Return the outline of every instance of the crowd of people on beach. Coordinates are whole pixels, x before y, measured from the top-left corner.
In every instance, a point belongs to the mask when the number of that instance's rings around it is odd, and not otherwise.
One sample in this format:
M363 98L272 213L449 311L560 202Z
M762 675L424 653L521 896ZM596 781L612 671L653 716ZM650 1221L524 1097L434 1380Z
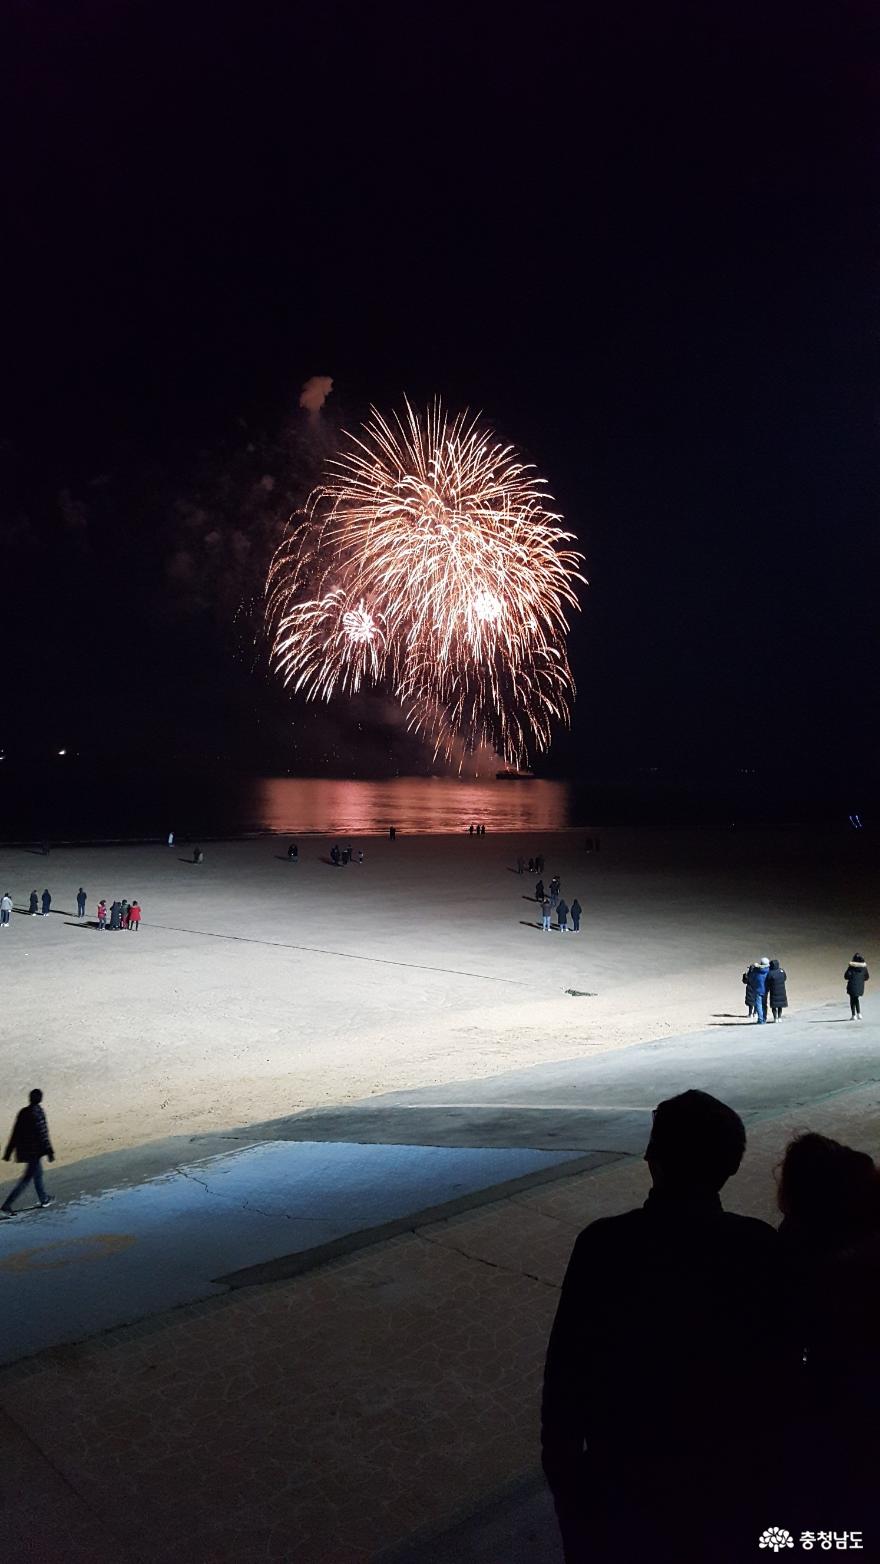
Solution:
M558 932L564 933L569 931L569 916L571 920L571 931L576 933L580 931L580 925L583 909L577 897L573 899L570 906L562 897L560 876L556 875L549 881L549 887L545 889L543 879L539 879L535 886L535 900L539 904L541 916L541 927L544 932L551 932L552 915L556 916ZM543 858L539 859L540 868L543 869Z
M131 903L125 898L113 901L108 909L106 901L103 897L97 905L96 926L98 930L111 929L125 929L137 932L142 916L142 910L136 897ZM35 889L30 893L27 912L32 917L48 917L52 909L52 895L47 887L40 897ZM0 931L9 924L15 906L8 890L0 899ZM76 893L77 919L84 920L86 916L87 892L81 885Z
M782 1021L784 1009L788 1007L787 986L787 974L777 959L763 956L756 962L751 963L741 977L745 988L745 1001L748 1018L754 1016L756 1023L765 1024L769 1009L774 1023ZM870 976L864 957L856 951L843 974L850 1005L850 1019L861 1021L861 999Z
M340 848L339 844L334 844L330 851L331 862L336 866L343 866L355 861L362 865L364 861L364 850L358 849L357 854L349 842L347 846Z
M645 1154L653 1186L644 1207L592 1222L578 1237L567 1269L547 1353L542 1410L543 1465L554 1497L568 1564L739 1564L772 1544L773 1522L796 1525L801 1547L865 1549L880 1518L876 1477L880 1350L876 1326L880 1295L880 1175L870 1155L813 1131L796 1134L777 1171L781 1226L723 1211L719 1192L738 1170L746 1147L746 1127L729 1105L693 1089L658 1104Z

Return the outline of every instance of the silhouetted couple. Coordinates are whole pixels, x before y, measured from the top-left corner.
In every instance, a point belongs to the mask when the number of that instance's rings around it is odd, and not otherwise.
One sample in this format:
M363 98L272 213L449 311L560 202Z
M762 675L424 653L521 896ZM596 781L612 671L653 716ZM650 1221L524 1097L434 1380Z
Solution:
M783 1169L784 1229L722 1210L719 1191L740 1165L746 1142L744 1125L731 1108L702 1092L690 1091L658 1105L646 1154L654 1186L643 1208L594 1222L579 1235L568 1267L547 1354L542 1419L543 1463L554 1497L569 1564L736 1564L755 1556L760 1533L770 1524L806 1528L847 1524L867 1531L868 1484L846 1522L837 1501L855 1446L866 1444L862 1474L877 1457L876 1442L836 1401L832 1428L819 1444L810 1419L806 1420L820 1456L805 1459L800 1427L828 1390L811 1378L810 1353L834 1358L829 1336L845 1359L850 1351L830 1321L819 1322L833 1292L829 1281L805 1287L806 1265L794 1278L788 1256L796 1246L793 1231L809 1233L804 1250L816 1254L816 1225L793 1215ZM839 1290L851 1300L844 1312L860 1314L852 1299L872 1275L873 1323L864 1319L859 1340L870 1340L869 1384L876 1391L877 1236L849 1264L859 1274ZM828 1254L828 1274L839 1278L841 1264L832 1220L820 1224ZM860 1161L876 1224L876 1177L870 1157ZM836 1442L839 1456L833 1473L828 1471L828 1450ZM848 1364L864 1373L868 1347ZM837 1362L826 1374L840 1383L847 1371Z

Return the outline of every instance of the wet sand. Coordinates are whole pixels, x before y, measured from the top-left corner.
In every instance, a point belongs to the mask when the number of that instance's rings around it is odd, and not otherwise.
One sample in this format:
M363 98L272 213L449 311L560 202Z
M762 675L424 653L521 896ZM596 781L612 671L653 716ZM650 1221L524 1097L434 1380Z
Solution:
M788 971L791 1008L834 1000L847 1014L842 972L854 948L865 948L870 962L880 911L875 851L865 838L784 832L669 834L605 830L599 855L584 852L581 832L531 837L361 839L367 862L336 869L328 862L329 841L304 837L297 868L286 861L286 839L209 844L201 867L184 861L186 849L153 846L55 849L47 859L18 850L0 850L0 879L18 909L0 939L3 1104L9 1121L31 1085L42 1085L60 1165L181 1136L219 1135L311 1108L349 1102L375 1093L470 1079L726 1023L744 1016L741 973L750 958L777 954ZM540 932L531 878L514 872L518 851L545 853L545 881L559 872L566 901L577 895L586 910L580 935ZM144 910L139 933L97 934L92 922L99 896L138 898ZM47 919L22 916L31 889L51 889L54 909ZM73 916L78 885L89 892L85 926Z

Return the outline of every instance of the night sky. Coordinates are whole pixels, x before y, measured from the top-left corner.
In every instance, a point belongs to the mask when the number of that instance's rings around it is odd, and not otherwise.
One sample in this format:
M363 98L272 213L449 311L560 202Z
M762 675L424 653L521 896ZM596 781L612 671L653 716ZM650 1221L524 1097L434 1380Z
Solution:
M380 705L312 713L279 694L233 612L254 587L273 518L253 500L260 473L274 475L276 506L310 482L317 455L296 398L309 375L334 377L322 438L407 394L478 408L543 471L585 553L591 584L570 644L579 691L572 734L560 736L547 765L556 774L621 777L655 765L695 778L756 766L795 780L818 772L869 779L877 772L876 621L877 41L868 4L443 4L176 4L12 0L4 16L6 279L2 518L4 728L0 743L25 753L61 741L108 759L219 753L233 764L341 771L418 763L418 752L383 727ZM246 557L232 545L237 511L253 531Z

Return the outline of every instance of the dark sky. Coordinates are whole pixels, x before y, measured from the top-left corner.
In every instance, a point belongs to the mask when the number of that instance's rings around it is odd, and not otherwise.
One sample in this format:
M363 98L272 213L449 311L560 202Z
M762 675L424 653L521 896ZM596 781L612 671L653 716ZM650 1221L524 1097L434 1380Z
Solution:
M9 636L4 666L11 737L71 731L75 743L134 733L148 750L178 726L221 751L254 745L253 711L265 711L274 742L291 713L223 636L223 601L191 617L163 598L177 497L192 492L199 460L222 478L234 444L263 429L271 442L295 413L299 385L313 373L333 375L335 418L433 395L481 409L539 464L582 543L591 584L570 643L580 691L573 733L553 747L557 768L609 775L649 763L695 770L768 763L796 775L828 765L868 772L877 763L876 620L877 40L868 4L737 3L471 4L140 4L135 0L11 0L3 24L7 241L3 578Z

